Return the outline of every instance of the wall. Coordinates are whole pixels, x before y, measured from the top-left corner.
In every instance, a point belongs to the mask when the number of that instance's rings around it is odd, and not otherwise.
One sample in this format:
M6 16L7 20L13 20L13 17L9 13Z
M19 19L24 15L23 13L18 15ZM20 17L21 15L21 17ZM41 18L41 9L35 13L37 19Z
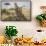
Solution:
M41 29L45 31L46 31L46 28L40 27L38 23L35 18L36 16L37 15L41 13L40 8L40 6L45 5L46 5L46 0L32 0L32 20L30 21L25 22L27 21L23 22L19 21L21 22L13 21L9 22L11 21L0 21L0 35L3 34L4 34L5 29L4 31L6 25L12 25L16 26L19 33L18 32L18 36L21 36L23 33L24 36L28 36L28 37L32 35L34 32L36 35L36 31L37 29ZM40 32L38 35L41 34ZM33 33L32 34L32 32L33 32ZM41 37L41 36L40 35L40 37Z

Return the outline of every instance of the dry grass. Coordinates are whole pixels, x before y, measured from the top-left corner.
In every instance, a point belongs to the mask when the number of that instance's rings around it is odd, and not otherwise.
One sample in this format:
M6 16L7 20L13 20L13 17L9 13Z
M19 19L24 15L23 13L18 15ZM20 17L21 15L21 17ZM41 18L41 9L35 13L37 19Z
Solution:
M28 8L22 8L22 13L27 20L30 20L30 9ZM8 17L10 17L11 15L11 17L16 16L15 10L13 11L14 13L13 14L15 15L10 14L10 15L3 14L2 16L2 20L8 19ZM12 12L11 10L10 12ZM16 18L17 17L15 17L15 18Z

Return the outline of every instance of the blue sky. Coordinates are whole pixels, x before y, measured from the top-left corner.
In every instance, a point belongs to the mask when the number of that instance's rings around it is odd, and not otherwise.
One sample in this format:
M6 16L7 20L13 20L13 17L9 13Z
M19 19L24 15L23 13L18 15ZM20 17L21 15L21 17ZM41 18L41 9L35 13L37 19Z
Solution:
M4 2L2 2L2 8L12 8L10 7L14 8L14 6L15 8L14 3L18 3L16 4L20 7L25 7L30 8L30 2L8 2L9 3L11 4L8 6L7 6L3 4L7 2L8 1Z

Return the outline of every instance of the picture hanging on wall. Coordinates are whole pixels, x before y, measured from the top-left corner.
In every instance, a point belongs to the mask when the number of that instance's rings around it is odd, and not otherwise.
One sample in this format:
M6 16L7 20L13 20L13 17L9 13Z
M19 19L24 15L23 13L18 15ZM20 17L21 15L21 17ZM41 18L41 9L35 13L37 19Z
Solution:
M31 1L13 1L15 2L9 1L2 1L2 5L1 12L1 20L4 21L31 21Z

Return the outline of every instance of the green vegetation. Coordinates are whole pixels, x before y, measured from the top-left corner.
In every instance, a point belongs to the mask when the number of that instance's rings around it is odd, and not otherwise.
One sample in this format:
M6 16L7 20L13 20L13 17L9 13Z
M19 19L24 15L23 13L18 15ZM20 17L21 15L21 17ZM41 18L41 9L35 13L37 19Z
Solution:
M5 32L6 31L5 33L8 38L11 39L12 36L17 36L18 31L17 30L15 26L6 26Z
M43 14L36 16L36 19L40 21L46 20L46 14Z

